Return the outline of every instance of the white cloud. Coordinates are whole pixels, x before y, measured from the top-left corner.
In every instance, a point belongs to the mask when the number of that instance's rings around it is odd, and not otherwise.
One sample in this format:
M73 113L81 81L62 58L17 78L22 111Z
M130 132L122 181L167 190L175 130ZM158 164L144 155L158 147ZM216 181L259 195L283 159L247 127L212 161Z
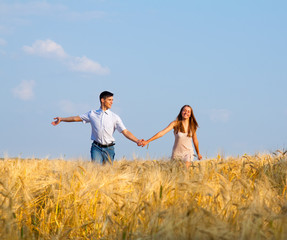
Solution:
M48 57L63 58L67 57L67 55L61 45L60 45L53 41L49 39L48 39L44 41L42 40L38 40L33 43L32 46L24 46L23 49L26 53L33 55L36 55L44 57Z
M69 65L72 70L76 71L93 73L103 75L109 74L109 69L105 67L102 67L99 63L95 62L84 56L85 57L74 57L70 58L70 60Z
M0 30L0 34L9 34L17 32L17 28L20 26L22 28L28 26L36 21L39 21L44 18L48 20L52 19L61 22L77 22L92 21L103 18L106 16L105 12L97 10L97 5L94 6L94 9L91 8L87 11L83 11L78 9L75 11L69 8L69 6L67 5L56 3L51 4L50 1L45 0L39 1L35 0L31 1L15 1L5 1L10 3L6 3L0 0L0 15L1 19Z
M101 66L99 63L94 61L90 59L85 56L81 57L77 57L69 55L65 52L62 46L53 41L49 39L45 40L38 40L33 43L32 46L24 46L23 49L26 53L39 56L44 57L56 58L62 61L62 63L68 66L71 70L76 71L87 73L92 73L96 74L103 75L109 74L110 70L106 67Z
M225 123L229 121L230 117L231 114L229 110L225 109L212 109L211 111L210 109L209 116L211 121L216 122L221 122Z
M0 1L0 15L1 19L0 30L0 34L9 34L17 32L17 28L20 27L22 28L28 26L36 21L39 21L44 18L48 20L52 19L61 22L77 22L92 21L103 18L107 15L106 12L97 10L97 5L94 5L94 9L89 7L89 11L85 11L78 9L75 11L73 10L67 5L56 3L50 3L50 1L45 0L39 1L35 0L29 1Z
M14 96L22 100L30 100L34 98L34 91L35 81L31 80L29 81L23 80L20 84L13 89L12 90L12 94L13 92Z

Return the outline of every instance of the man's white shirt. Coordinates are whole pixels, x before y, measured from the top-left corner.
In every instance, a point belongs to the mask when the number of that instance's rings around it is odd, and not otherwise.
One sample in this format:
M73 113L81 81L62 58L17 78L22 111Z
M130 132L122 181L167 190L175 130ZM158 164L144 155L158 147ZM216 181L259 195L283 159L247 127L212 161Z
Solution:
M119 116L108 109L109 110L103 111L101 108L97 110L92 110L86 113L79 116L82 119L83 123L90 123L92 128L91 139L101 144L106 145L115 142L115 140L113 136L114 131L116 130L121 133L122 131L126 129L126 128L123 123Z

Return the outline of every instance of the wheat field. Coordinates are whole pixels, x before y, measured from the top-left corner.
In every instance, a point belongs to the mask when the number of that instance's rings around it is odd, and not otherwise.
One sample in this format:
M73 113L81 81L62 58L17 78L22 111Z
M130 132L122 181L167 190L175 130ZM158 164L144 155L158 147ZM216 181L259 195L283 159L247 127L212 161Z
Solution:
M234 239L287 239L287 154L283 151L278 151L273 154L259 154L252 156L245 155L234 158L225 158L218 156L214 159L194 162L188 170L183 163L167 160L135 160L131 161L123 160L117 161L112 165L101 166L90 162L75 160L71 161L40 159L16 159L6 158L0 160L0 239Z

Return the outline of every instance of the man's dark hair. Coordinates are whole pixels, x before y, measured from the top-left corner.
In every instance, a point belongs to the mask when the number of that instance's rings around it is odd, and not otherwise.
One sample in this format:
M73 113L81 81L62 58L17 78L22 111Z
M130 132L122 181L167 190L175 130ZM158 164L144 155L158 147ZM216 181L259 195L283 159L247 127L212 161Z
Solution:
M114 94L108 91L103 91L100 95L99 97L101 101L102 98L105 99L108 97L112 97Z

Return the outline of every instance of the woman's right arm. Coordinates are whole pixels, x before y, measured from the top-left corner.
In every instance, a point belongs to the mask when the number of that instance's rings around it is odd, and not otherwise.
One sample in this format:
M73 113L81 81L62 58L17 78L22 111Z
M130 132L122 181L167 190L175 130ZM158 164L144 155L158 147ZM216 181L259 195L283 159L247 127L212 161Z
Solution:
M63 118L59 117L53 118L56 120L52 122L52 125L56 126L57 125L61 122L63 121L64 122L79 122L83 120L78 116L72 116L74 117L69 117Z
M174 121L170 123L166 128L159 132L149 139L145 141L142 141L142 147L143 147L152 141L153 141L163 136L174 128L176 122Z

